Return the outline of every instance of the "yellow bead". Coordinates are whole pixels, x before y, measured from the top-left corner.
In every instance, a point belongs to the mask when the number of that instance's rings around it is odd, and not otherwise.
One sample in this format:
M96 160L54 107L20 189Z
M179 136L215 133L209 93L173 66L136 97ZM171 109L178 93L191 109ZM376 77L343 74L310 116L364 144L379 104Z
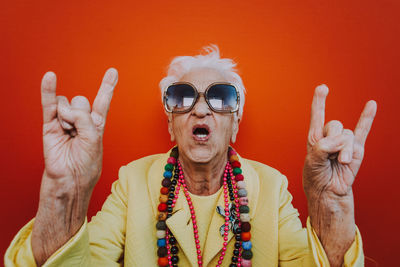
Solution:
M235 161L238 161L239 159L237 155L233 155L229 157L231 158L229 160L231 163Z
M161 203L166 203L168 200L168 196L166 195L160 195L159 200Z
M167 216L167 212L159 212L157 216L157 220L161 221L162 220L166 220Z

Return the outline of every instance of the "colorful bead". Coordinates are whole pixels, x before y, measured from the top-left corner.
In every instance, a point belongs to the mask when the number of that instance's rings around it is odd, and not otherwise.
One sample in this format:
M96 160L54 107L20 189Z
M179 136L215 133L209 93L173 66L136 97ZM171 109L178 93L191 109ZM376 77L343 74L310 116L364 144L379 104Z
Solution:
M249 213L250 210L248 206L243 206L243 205L239 207L240 214L241 213Z
M158 247L162 247L166 246L166 239L164 238L160 239L157 240L157 245Z
M172 246L171 249L171 253L176 254L180 251L179 250L177 246Z
M250 260L251 259L253 255L251 250L244 250L242 253L242 257L247 260Z
M235 176L235 180L238 181L243 181L244 180L244 176L242 174L238 174Z
M169 157L167 161L167 163L174 165L176 164L176 158L172 157Z
M241 236L242 241L249 241L251 238L251 233L249 232L243 232L242 231Z
M231 163L235 161L239 161L239 159L237 155L231 155L229 159L229 160Z
M247 190L245 189L239 189L238 192L238 196L241 197L246 197L247 195Z
M170 171L165 171L163 174L164 177L168 179L172 178L172 172Z
M172 164L169 163L165 165L165 170L168 171L172 171L174 167Z
M166 225L165 221L158 221L156 225L156 229L159 230L166 230Z
M166 195L160 195L159 200L161 203L166 203L168 200L168 196Z
M252 263L251 260L243 259L241 261L241 267L252 267Z
M250 215L247 213L243 213L245 214L240 214L240 220L243 222L249 222L250 220Z
M158 211L162 212L167 210L167 204L165 203L160 203L158 206Z
M160 193L166 195L168 194L169 190L167 187L163 187L160 189Z
M230 148L228 151L228 155L229 157L233 155L237 155L237 152L234 150Z
M231 166L232 164L232 168L240 168L241 167L241 163L239 161L236 161L232 162Z
M179 154L178 149L179 148L175 147L171 150L170 157L178 158Z
M166 257L160 257L158 260L158 264L160 267L164 267L168 266L168 258Z
M164 230L157 230L156 233L157 238L160 239L165 238L166 236L166 231Z
M162 180L162 185L163 187L167 187L168 188L171 184L171 180L165 178L165 179Z
M242 246L244 250L250 250L252 248L252 244L251 241L244 241L246 242L242 242Z
M251 224L248 222L242 222L241 225L242 232L250 232L251 228Z
M167 213L165 212L159 212L157 215L157 220L161 221L162 220L166 220L167 218Z
M243 173L242 172L241 168L234 168L233 171L234 176L235 175Z
M238 181L237 184L237 188L241 189L245 189L246 187L246 183L243 181Z
M164 246L163 247L159 247L157 251L158 258L159 257L166 257L168 252L167 248Z
M239 204L242 205L248 205L248 198L246 197L240 197L239 200Z

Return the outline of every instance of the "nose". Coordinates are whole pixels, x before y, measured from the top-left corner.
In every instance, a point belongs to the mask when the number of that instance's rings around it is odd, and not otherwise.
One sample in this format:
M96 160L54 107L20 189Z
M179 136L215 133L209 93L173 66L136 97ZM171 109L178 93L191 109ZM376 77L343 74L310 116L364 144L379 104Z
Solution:
M211 112L212 112L207 103L205 99L204 92L203 94L199 94L199 96L192 110L192 114L197 116L200 117L204 117L211 114Z

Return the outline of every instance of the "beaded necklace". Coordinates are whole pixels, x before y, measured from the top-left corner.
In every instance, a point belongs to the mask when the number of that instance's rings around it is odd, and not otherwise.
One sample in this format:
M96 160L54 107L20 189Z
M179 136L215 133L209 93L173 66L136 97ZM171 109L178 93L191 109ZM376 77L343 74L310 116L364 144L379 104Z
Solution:
M238 227L232 227L235 237L235 242L230 267L247 267L251 266L252 250L251 235L250 231L251 229L247 193L246 186L237 154L230 146L228 152L228 161L224 169L223 180L225 223L223 229L223 247L216 266L218 267L222 264L227 249L230 218L231 214L229 201L231 201L231 205L236 213L234 224L236 223ZM162 267L177 267L179 262L177 241L173 234L168 228L165 220L172 216L172 212L178 198L182 186L190 210L196 249L198 266L202 267L203 264L195 212L187 186L184 177L182 167L178 159L178 148L174 147L171 152L166 164L160 191L160 203L158 206L157 223L156 225L158 265Z

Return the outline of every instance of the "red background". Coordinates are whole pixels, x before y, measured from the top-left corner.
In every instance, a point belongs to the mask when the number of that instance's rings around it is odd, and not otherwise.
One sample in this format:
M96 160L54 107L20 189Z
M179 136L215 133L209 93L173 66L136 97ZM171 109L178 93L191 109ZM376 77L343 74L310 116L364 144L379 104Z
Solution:
M294 198L294 204L300 211L303 222L307 215L305 197L302 191L301 178L313 91L316 85L325 83L331 88L327 103L326 120L340 119L346 128L354 129L364 104L371 98L378 102L378 112L366 146L366 155L354 186L357 224L363 237L367 266L397 266L399 230L398 198L399 174L399 90L400 6L398 0L362 1L238 1L146 1L113 1L72 2L66 1L3 1L0 12L1 104L0 159L2 176L0 194L1 205L0 250L3 254L17 230L35 215L43 166L41 132L40 79L47 70L54 70L58 76L58 93L71 98L75 95L86 95L92 102L105 70L112 65L119 70L120 77L109 113L104 142L104 167L102 177L95 189L90 207L89 217L100 209L120 166L143 156L166 151L171 147L160 99L158 83L165 73L166 66L175 55L196 55L203 46L213 43L219 45L222 55L236 60L248 93L236 148L243 156L269 164L287 175Z

